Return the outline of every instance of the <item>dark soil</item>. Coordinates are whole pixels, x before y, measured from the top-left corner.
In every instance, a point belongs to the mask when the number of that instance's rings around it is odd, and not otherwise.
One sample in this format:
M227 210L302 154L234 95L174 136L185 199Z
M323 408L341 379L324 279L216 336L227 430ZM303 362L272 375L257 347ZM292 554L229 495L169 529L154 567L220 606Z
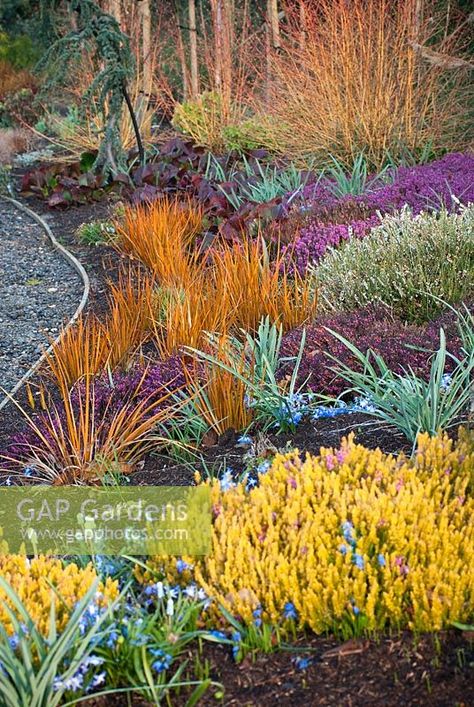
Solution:
M209 679L221 684L222 688L212 685L198 704L203 706L222 705L226 707L298 707L303 705L323 707L399 707L403 705L414 707L471 707L474 703L474 633L450 631L437 636L426 635L416 639L408 632L400 636L382 637L376 640L353 639L342 644L332 638L315 637L292 644L291 650L283 650L269 655L261 654L246 657L241 664L234 663L228 648L224 646L206 644L201 655L197 656L195 651L189 650L189 671L186 677L190 680L198 679L193 670L197 658ZM85 704L89 707L123 707L124 696L92 699ZM172 692L169 705L184 707L188 695ZM140 696L132 700L133 707L145 707L146 703ZM305 670L297 666L302 657L311 661Z
M317 420L306 419L299 424L294 434L286 433L277 434L273 432L254 435L259 461L277 451L286 451L297 448L304 453L319 454L321 447L339 447L343 437L347 437L352 431L355 435L355 441L371 449L381 448L383 452L396 454L400 451L411 452L411 444L399 431L365 414L358 413ZM246 464L244 457L251 449L247 446L242 447L238 442L240 433L230 430L217 438L208 437L207 444L196 451L196 458L184 464L174 461L168 456L153 454L147 456L141 469L132 475L131 483L137 485L181 485L192 484L196 469L205 477L207 473L218 474L225 469L232 469L236 478L245 470Z
M441 636L439 645L434 635L426 635L415 642L413 636L407 633L400 637L385 637L375 641L354 640L340 646L334 639L314 638L306 643L312 651L295 655L311 658L311 665L305 670L299 669L293 660L295 653L281 652L270 655L259 655L253 659L249 656L239 665L235 665L225 648L218 646L206 648L204 655L211 663L210 677L225 685L223 704L230 707L248 705L290 707L298 705L327 705L333 707L363 707L367 705L394 707L409 705L448 707L474 705L474 647L472 641L453 631ZM211 690L201 704L208 705L217 704Z

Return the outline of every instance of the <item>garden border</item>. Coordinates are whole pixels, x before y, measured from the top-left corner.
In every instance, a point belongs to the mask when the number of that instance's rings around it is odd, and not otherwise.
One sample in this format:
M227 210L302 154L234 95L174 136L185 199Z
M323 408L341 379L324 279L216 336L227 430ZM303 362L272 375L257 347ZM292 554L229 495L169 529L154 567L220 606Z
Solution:
M52 351L63 335L63 333L73 325L84 309L88 300L90 291L90 281L87 273L80 261L57 240L49 226L43 218L31 209L12 197L1 194L0 198L12 204L18 209L29 216L40 225L46 234L53 247L68 261L79 275L83 283L83 293L80 302L72 316L56 338L44 352L37 361L33 364L16 384L12 390L5 393L5 397L0 403L0 411L4 408L22 386L36 371L43 362L48 354Z

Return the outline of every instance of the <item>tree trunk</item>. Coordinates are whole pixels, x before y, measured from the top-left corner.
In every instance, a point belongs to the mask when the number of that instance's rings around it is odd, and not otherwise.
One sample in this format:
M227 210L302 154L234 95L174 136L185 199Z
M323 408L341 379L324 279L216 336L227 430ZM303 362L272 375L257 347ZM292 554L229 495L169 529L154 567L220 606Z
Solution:
M281 48L280 31L279 23L278 4L278 0L268 0L268 11L270 18L271 33L272 43L273 50L278 50Z
M146 96L150 95L152 91L153 79L153 63L151 49L151 25L150 0L140 0L139 7L141 16L142 32L142 60L143 64L142 89Z
M109 3L109 14L111 14L117 21L120 26L121 24L122 15L121 10L121 0L110 0Z
M197 45L196 5L194 0L188 0L189 27L190 51L191 83L191 90L193 97L197 96L199 93L199 77Z
M223 0L212 0L214 20L214 32L215 54L215 73L214 78L216 90L219 91L222 89L222 74L223 52Z

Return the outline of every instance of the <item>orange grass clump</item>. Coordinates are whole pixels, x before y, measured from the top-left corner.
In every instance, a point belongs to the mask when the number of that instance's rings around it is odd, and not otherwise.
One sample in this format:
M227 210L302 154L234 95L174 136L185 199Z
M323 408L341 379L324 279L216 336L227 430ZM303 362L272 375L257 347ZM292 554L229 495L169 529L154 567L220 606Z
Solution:
M155 432L156 426L169 420L177 409L176 404L160 405L170 397L171 392L165 390L161 397L154 395L153 399L135 400L143 383L143 376L130 402L112 412L111 407L114 401L112 392L106 403L100 407L100 412L96 412L94 383L91 378L85 378L82 386L77 388L77 400L73 403L69 390L62 397L61 409L53 405L37 421L20 408L37 440L24 444L24 454L13 457L2 456L9 464L9 472L12 464L17 465L20 474L27 464L38 473L32 480L48 482L54 485L97 482L108 472L130 473L136 463L150 447L160 441Z
M230 428L237 430L245 429L252 422L252 414L245 404L246 385L233 374L214 363L206 361L202 363L203 368L200 379L205 381L201 385L196 382L197 376L190 370L185 367L187 385L193 396L194 405L201 416L217 434L221 434ZM213 353L219 361L234 368L244 375L248 365L243 351L240 361L231 360L229 356L229 349L227 336L220 336L217 350Z
M129 206L125 207L123 216L115 225L118 235L117 244L119 248L137 258L153 271L160 285L179 286L194 279L201 268L199 252L192 247L195 237L201 230L203 217L202 210L190 201L180 201L163 197L149 205L134 207Z
M204 271L194 280L185 284L182 288L175 288L162 292L163 317L161 322L156 322L155 326L156 342L162 356L165 357L177 351L184 345L199 348L203 340L203 333L209 331L227 332L234 320L232 306L226 292L217 288L210 272Z
M127 363L137 347L141 345L146 337L148 331L152 329L155 292L155 284L154 279L142 271L134 272L131 268L127 273L121 272L117 283L109 282L109 313L104 325L108 344L108 352L106 362L112 369L119 365Z
M154 295L154 279L145 273L130 270L126 273L120 273L117 284L109 283L109 312L104 321L92 314L80 316L73 326L65 330L60 340L53 350L46 358L49 369L60 390L68 390L76 381L94 376L108 366L113 368L128 361L138 346L143 342L152 326L152 318Z
M291 268L291 259L283 255L279 248L275 258L271 261L263 237L255 240L248 239L215 252L213 256L213 278L219 293L218 297L226 297L229 302L228 306L234 315L234 323L237 328L255 332L262 317L268 314L273 322L280 323L285 331L301 325L315 317L317 305L317 299L311 281L299 275L295 268Z
M429 145L436 150L453 148L460 149L466 136L468 93L469 70L448 68L446 63L435 64L425 61L415 47L429 45L443 56L458 52L461 34L442 32L431 2L421 3L417 0L320 0L316 3L300 0L297 11L288 3L289 24L286 49L275 60L275 78L271 111L275 119L271 123L280 150L292 158L302 161L318 157L326 161L328 152L349 165L362 150L373 167L380 167L389 153L396 157L408 150L414 154Z
M310 280L299 275L279 250L275 259L271 262L263 239L248 240L213 251L210 261L194 280L184 283L181 287L163 293L162 302L164 313L161 321L155 323L155 331L158 348L163 356L172 354L182 346L198 348L203 344L203 332L217 332L222 335L229 333L238 333L240 329L255 331L262 317L268 315L286 331L310 321L316 315L317 299L313 285Z
M60 390L67 390L78 380L93 377L103 366L108 354L108 340L102 322L93 315L80 315L74 324L64 331L59 341L54 347L53 351L45 356L48 369L47 373L52 375Z

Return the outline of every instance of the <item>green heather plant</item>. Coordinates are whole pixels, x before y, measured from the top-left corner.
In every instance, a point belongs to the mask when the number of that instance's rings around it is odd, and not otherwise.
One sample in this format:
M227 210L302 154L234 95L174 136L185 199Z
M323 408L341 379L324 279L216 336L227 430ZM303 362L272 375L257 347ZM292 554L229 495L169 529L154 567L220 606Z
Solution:
M379 303L390 307L396 315L406 322L421 323L434 318L443 308L440 299L452 305L468 298L474 291L474 205L460 208L459 213L448 213L445 208L439 213L421 213L415 217L407 207L395 216L389 215L363 239L350 239L338 249L329 252L314 271L319 285L320 306L324 309L351 311L370 304Z
M392 372L382 357L369 349L365 354L336 331L327 330L348 348L357 361L362 365L362 371L355 371L346 364L331 356L337 365L334 370L351 385L350 392L369 400L371 404L367 411L372 415L398 428L415 445L418 433L425 432L432 436L462 422L472 394L472 378L474 371L474 348L463 359L458 359L447 352L444 331L441 327L439 348L432 358L429 380L420 379L410 367L400 374ZM450 374L446 374L446 362L448 357L455 361L455 368Z
M109 221L93 221L89 223L84 223L77 229L76 234L80 242L87 245L98 245L103 243L110 242L116 237L116 232L113 224Z

